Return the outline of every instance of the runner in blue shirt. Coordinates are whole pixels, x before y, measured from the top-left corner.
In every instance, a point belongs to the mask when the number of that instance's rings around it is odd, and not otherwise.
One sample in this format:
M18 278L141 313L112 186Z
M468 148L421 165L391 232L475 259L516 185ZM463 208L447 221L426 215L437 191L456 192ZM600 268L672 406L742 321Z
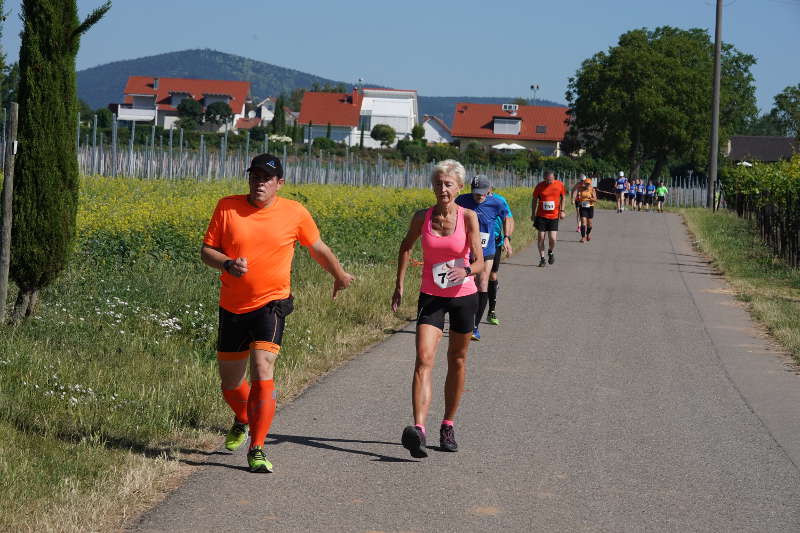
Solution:
M628 188L628 181L624 174L624 172L620 170L619 176L616 180L615 185L616 198L617 206L617 213L620 213L624 211L624 205L626 193L626 189Z
M651 179L645 189L645 194L644 198L645 208L648 213L653 203L656 187L653 181Z
M488 283L488 306L487 321L492 325L500 325L495 312L497 292L499 287L498 282L498 272L504 250L509 258L513 253L511 242L511 235L514 229L514 221L511 209L504 197L494 192L490 192L490 196L499 199L504 205L508 214L504 217L498 216L494 221L496 251Z
M638 179L636 189L636 207L638 211L641 211L642 206L644 202L645 186L644 180Z
M487 196L491 188L491 183L487 177L482 175L478 175L473 178L471 185L471 193L459 195L456 199L456 204L468 209L475 211L478 216L482 249L484 257L484 269L480 272L475 272L479 295L479 304L476 316L472 339L480 341L479 324L488 303L488 283L496 252L495 233L495 219L499 216L505 218L507 214L507 210L503 203L495 197Z

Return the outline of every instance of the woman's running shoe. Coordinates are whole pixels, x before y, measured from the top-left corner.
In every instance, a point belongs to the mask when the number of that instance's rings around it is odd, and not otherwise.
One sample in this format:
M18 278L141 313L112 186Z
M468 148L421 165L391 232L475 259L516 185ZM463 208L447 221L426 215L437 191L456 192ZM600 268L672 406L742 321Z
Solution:
M489 311L487 315L487 320L490 324L495 325L499 325L500 323L496 315L495 311Z
M478 328L474 328L471 338L471 340L475 341L479 341L481 340L481 336L479 331Z
M408 449L413 458L424 458L428 456L425 443L425 435L420 429L412 425L404 428L401 439L401 442L404 448Z
M442 424L440 427L440 446L443 451L454 452L458 451L458 446L455 439L454 434L454 429L452 425Z

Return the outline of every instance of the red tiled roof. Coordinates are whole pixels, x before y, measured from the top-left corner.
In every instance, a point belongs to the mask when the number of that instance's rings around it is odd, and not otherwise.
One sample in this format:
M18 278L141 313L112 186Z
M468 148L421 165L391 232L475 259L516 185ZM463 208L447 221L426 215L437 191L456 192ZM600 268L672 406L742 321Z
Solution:
M567 130L567 108L550 106L519 106L516 115L505 112L500 104L481 104L460 102L456 105L453 122L452 133L453 137L531 140L562 141ZM500 134L493 134L493 117L518 118L522 121L520 135ZM536 134L536 126L545 126L547 132Z
M356 90L350 93L304 92L298 124L306 124L344 126L358 127L362 97Z
M171 93L188 93L196 100L200 101L204 95L229 95L231 99L229 104L235 115L243 112L245 102L250 94L251 82L178 78L159 78L158 89L154 89L154 77L146 76L129 76L124 92L124 103L129 104L133 102L131 95L156 95L156 102L159 110L176 110L171 104Z
M257 117L251 118L239 118L235 125L235 129L243 129L248 130L254 127L259 126L261 122L261 118Z
M436 116L428 115L424 115L423 118L423 123L427 122L428 121L434 121L440 125L446 132L451 133L451 130L443 120Z

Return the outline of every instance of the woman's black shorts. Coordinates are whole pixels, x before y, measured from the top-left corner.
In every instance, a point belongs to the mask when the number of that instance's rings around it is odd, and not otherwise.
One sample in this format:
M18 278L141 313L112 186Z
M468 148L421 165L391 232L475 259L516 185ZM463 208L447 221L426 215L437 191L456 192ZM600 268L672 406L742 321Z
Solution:
M665 200L665 197L663 196L658 196L657 199L658 202L662 202L662 204Z
M450 330L457 333L469 333L473 331L478 304L478 292L464 296L451 298L435 296L420 292L418 303L418 310L417 325L426 324L434 326L443 331L445 320L445 314L449 314Z
M591 207L580 207L580 217L582 218L593 219L594 213L594 206L589 206Z
M286 316L293 311L293 296L286 299L272 301L262 307L252 311L240 314L233 313L220 307L217 346L217 352L240 352L248 350L252 342L261 341L270 342L281 346Z

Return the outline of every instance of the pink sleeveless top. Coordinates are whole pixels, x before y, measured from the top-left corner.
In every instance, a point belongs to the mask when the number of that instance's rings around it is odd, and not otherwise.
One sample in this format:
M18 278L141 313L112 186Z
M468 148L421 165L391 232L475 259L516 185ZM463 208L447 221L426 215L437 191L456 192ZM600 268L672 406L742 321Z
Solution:
M457 297L469 295L478 291L472 276L466 277L463 283L452 285L446 280L446 274L450 267L469 265L470 247L467 236L464 219L464 208L457 206L456 230L450 236L440 236L433 234L431 223L433 207L427 210L421 233L421 242L423 254L423 268L421 292L430 295L444 297Z

